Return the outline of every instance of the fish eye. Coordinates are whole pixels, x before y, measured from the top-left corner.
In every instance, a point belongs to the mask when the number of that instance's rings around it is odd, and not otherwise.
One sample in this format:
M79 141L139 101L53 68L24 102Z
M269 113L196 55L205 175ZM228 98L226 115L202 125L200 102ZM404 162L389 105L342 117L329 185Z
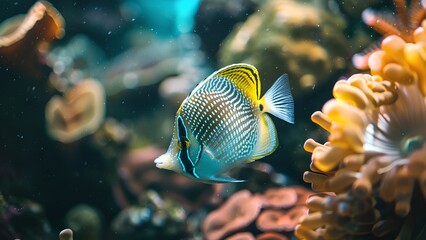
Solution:
M190 144L189 140L183 140L181 141L177 141L177 144L180 150L181 149L183 148L184 145L186 149L187 148L191 145Z

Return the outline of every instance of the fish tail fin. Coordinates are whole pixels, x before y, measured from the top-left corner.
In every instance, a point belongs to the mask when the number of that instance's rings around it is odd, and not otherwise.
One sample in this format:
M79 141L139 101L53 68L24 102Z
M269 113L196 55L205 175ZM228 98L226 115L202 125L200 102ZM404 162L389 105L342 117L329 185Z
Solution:
M277 117L281 119L290 123L294 123L294 103L293 98L291 94L290 86L287 74L284 74L280 77L279 77L269 90L265 94L260 100L260 104L264 103L263 111L268 112Z

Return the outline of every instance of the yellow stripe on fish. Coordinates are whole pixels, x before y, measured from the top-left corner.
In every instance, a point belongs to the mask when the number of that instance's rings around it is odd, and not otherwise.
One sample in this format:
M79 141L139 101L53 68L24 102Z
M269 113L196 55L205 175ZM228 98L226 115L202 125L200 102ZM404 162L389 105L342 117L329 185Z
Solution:
M176 114L173 136L167 152L155 160L156 167L172 170L193 179L209 183L224 182L240 182L224 175L229 170L241 164L261 158L272 153L278 145L278 141L275 127L271 119L266 113L270 113L275 116L290 123L294 123L294 106L287 75L281 76L261 99L260 97L261 85L257 69L252 65L240 63L228 66L216 71L197 86L183 102Z

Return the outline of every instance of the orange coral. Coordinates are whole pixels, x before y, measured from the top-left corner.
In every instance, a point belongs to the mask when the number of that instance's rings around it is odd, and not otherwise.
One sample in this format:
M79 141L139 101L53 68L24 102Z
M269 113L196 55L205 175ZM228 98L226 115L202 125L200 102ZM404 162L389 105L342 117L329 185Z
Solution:
M64 20L61 15L51 4L46 1L37 1L25 16L17 16L3 22L0 27L0 57L1 63L16 68L17 70L21 70L25 73L36 74L40 73L39 64L39 55L45 53L50 42L56 39L62 38L64 34Z
M411 211L413 197L416 193L415 184L419 183L420 189L426 198L426 142L426 104L425 99L426 87L426 34L423 29L426 24L426 20L422 26L414 31L414 43L407 43L399 36L390 36L383 40L380 51L373 53L368 61L373 76L356 74L347 80L337 82L333 90L334 98L325 104L321 112L314 113L311 119L330 133L327 143L321 144L309 139L305 144L305 150L312 153L311 171L304 173L304 181L312 183L313 190L336 193L334 195L314 195L307 201L311 212L296 229L296 235L303 239L315 239L333 237L341 240L354 235L374 234L381 237L398 230L402 223L398 219L407 218ZM382 215L383 208L375 204L379 201L383 202L393 208L393 212Z

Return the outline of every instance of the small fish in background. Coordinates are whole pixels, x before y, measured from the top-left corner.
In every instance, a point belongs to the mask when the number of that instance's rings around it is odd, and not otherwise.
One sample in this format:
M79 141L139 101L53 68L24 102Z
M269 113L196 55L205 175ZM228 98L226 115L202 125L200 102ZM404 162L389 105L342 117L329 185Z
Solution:
M167 152L155 160L156 166L160 168L167 169L180 173L192 179L208 183L243 182L224 175L231 169L241 164L254 161L270 154L277 148L278 142L276 130L272 120L266 112L290 123L294 123L294 103L286 73L282 75L260 99L261 87L258 71L254 66L242 63L227 66L215 72L197 85L188 97L183 102L176 114L173 136Z

